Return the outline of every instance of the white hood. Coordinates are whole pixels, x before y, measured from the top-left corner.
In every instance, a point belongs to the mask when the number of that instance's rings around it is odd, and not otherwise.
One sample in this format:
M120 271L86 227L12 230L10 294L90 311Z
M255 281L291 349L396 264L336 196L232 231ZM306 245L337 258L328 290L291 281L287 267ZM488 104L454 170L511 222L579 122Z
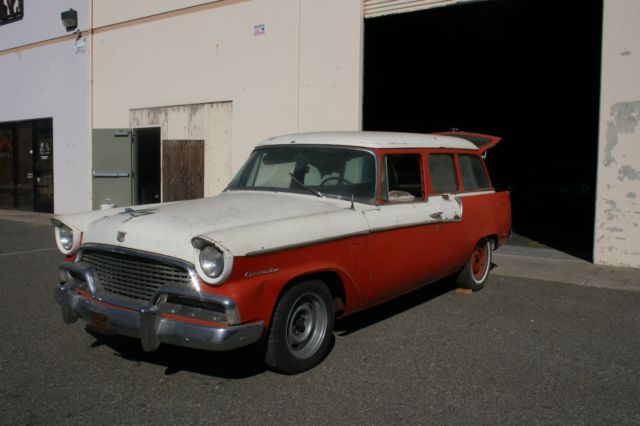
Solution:
M358 233L368 233L367 222L361 210L350 209L350 202L307 195L251 191L231 191L213 197L189 201L131 207L132 213L120 208L59 217L61 221L83 232L83 243L95 243L126 247L170 256L193 262L197 253L191 244L192 237L200 237L215 242L236 256L259 253L314 241L325 240ZM117 241L118 232L125 233L122 243ZM357 204L358 207L368 209L374 207Z

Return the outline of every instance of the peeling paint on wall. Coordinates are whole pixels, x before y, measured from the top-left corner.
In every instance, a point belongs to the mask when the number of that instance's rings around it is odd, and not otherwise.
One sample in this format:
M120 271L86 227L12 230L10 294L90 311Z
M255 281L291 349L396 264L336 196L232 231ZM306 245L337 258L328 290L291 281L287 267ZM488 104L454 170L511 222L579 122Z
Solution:
M632 102L621 102L613 105L611 109L611 115L612 119L607 122L606 141L606 145L604 149L604 165L607 166L617 163L613 154L613 150L619 144L619 135L634 133L640 121L640 101Z
M630 192L626 194L626 197L632 199L636 199L637 196L636 193L632 192Z
M610 232L614 232L618 233L623 232L623 229L618 227L609 227L605 229L609 231Z
M626 179L631 180L640 180L640 172L636 170L633 167L626 165L620 168L618 172L618 180L623 181Z
M616 202L612 200L604 200L604 203L610 207L604 210L604 211L607 217L607 221L611 221L619 219L619 214L620 216L621 211L617 206Z

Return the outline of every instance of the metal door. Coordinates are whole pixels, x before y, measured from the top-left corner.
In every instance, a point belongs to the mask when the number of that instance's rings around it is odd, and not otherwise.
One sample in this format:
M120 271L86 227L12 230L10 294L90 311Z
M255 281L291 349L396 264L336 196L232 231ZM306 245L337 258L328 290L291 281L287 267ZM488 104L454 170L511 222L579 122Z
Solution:
M132 133L130 129L93 129L92 174L93 202L93 209L99 209L101 204L114 204L119 207L132 205L133 201L132 181L133 177L132 168Z

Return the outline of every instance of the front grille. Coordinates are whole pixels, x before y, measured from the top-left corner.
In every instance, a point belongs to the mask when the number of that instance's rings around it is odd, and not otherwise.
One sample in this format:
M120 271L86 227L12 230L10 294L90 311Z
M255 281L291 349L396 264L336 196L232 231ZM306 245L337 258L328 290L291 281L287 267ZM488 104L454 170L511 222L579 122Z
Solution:
M93 266L96 271L99 283L104 290L111 293L140 301L150 301L157 289L165 285L181 288L190 288L191 279L189 273L183 268L151 259L140 257L134 255L92 250L87 250L82 257L82 261Z

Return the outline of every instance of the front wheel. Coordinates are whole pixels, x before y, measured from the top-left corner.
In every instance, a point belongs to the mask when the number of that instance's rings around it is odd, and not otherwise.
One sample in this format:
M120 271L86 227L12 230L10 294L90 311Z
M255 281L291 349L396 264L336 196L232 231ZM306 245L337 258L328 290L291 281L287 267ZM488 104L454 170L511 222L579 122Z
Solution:
M482 239L476 246L469 261L462 271L459 274L457 278L457 284L462 288L467 288L476 291L482 289L487 279L491 267L492 253L491 241L487 239Z
M286 291L280 299L275 309L269 334L266 343L265 364L270 368L276 371L287 374L296 374L307 370L318 364L327 354L331 343L334 321L333 304L331 294L325 284L318 280L311 280L296 284Z

